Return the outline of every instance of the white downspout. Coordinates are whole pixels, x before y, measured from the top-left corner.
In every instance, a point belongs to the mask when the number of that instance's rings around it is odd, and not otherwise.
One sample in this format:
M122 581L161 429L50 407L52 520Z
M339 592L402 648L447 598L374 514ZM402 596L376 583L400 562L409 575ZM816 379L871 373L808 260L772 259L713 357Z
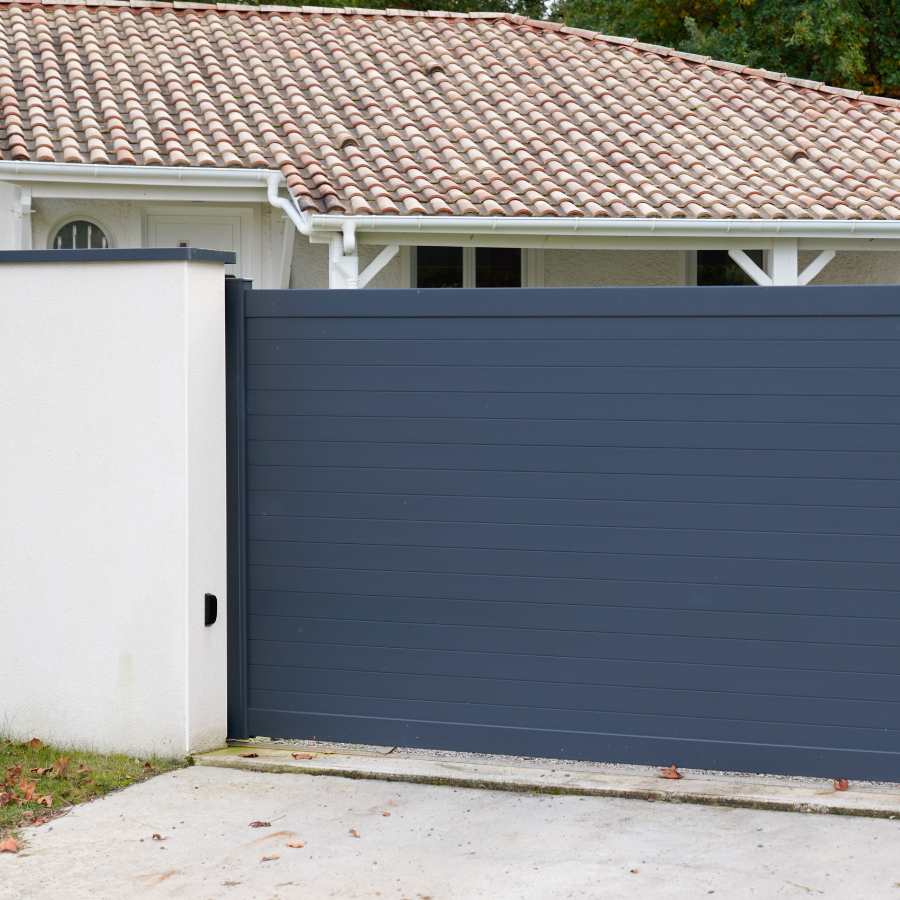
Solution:
M311 231L311 224L310 217L301 212L293 198L289 199L280 196L279 189L283 178L279 172L270 171L267 176L267 198L270 205L281 210L294 225L299 233L308 236Z

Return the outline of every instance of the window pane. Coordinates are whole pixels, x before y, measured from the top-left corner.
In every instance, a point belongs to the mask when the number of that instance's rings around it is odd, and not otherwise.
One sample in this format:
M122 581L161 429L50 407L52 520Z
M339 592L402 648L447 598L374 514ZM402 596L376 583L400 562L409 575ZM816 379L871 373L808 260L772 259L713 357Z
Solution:
M751 285L755 283L728 255L727 250L703 250L697 252L697 285ZM763 250L751 250L746 253L758 266L763 267Z
M463 284L463 250L459 247L433 247L419 246L417 250L416 265L417 287L424 288L461 288Z
M506 248L478 248L476 252L476 275L475 282L477 287L493 288L508 287L521 287L522 283L521 274L521 250Z
M63 225L58 231L51 246L56 249L103 249L108 247L108 242L105 234L98 226L85 220L77 220Z

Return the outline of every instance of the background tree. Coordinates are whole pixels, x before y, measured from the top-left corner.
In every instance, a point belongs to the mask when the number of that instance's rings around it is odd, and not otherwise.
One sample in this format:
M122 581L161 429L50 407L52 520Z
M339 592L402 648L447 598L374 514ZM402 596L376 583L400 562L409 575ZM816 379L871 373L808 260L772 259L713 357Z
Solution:
M756 67L770 69L870 93L900 97L900 0L553 0L549 15L568 24L672 47Z

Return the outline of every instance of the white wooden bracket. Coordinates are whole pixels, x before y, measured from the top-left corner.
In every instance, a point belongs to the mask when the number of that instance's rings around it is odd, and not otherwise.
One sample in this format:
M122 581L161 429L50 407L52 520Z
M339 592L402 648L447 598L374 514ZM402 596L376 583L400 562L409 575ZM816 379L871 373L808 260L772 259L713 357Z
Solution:
M835 256L835 250L822 250L802 271L799 271L799 252L797 240L779 240L774 243L772 249L766 252L766 272L760 267L743 250L731 249L727 253L757 285L766 286L780 285L797 286L807 285L828 265Z
M745 251L738 249L728 249L728 255L757 285L764 286L772 286L773 282L771 277L751 259Z

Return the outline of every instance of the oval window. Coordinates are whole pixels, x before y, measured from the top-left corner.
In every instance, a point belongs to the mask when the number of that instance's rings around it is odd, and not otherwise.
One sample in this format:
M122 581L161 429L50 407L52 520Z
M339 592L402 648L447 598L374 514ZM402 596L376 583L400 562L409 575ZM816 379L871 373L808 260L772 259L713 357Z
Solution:
M52 249L104 249L109 247L107 236L101 228L95 224L86 220L76 220L64 224L57 232L53 240Z

